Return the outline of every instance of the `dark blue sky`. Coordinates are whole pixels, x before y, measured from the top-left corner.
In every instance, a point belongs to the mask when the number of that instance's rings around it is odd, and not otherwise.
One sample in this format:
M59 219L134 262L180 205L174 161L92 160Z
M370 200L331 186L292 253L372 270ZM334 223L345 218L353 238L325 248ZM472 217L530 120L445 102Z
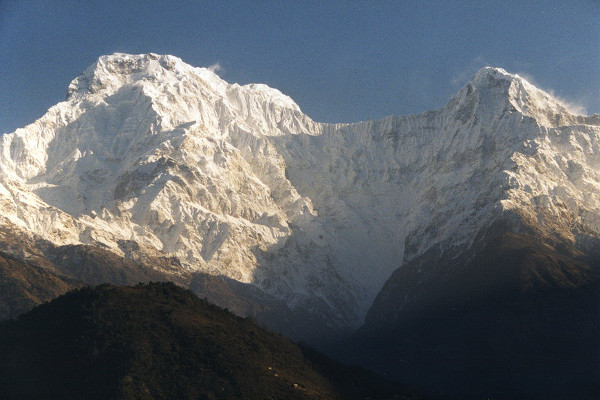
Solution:
M309 116L318 121L345 122L379 118L391 114L410 114L440 107L482 66L498 66L533 79L535 84L574 104L584 107L588 113L600 113L600 0L538 1L221 1L76 1L22 1L0 0L0 132L10 132L37 119L52 105L63 100L69 82L101 55L115 52L172 54L195 66L221 65L219 75L227 81L240 83L261 82L279 89L292 97Z

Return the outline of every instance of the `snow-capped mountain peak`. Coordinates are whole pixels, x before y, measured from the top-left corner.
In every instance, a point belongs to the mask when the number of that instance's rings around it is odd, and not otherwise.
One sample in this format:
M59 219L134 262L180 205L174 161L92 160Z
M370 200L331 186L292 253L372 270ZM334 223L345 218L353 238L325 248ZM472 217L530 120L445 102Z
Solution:
M95 94L99 96L110 96L123 87L132 84L147 82L156 82L159 87L171 87L179 89L185 89L187 85L226 97L228 92L243 92L244 94L257 96L266 102L273 103L280 107L300 111L299 107L293 100L276 89L271 88L263 84L250 84L241 86L237 84L230 85L219 77L211 68L200 68L190 66L177 57L169 55L158 55L153 53L136 55L115 53L111 55L102 56L79 76L72 81L67 91L67 97Z
M485 120L499 116L506 112L519 112L525 116L533 118L541 125L548 127L555 127L585 122L585 117L573 115L561 101L552 95L538 88L521 76L506 72L503 68L483 67L459 92L453 101L460 107L464 107L462 112L469 112L476 107L482 109L487 117Z
M114 54L100 58L69 85L67 100L53 107L35 123L2 137L0 144L0 219L59 244L80 243L100 246L127 257L136 257L135 252L148 252L179 258L185 271L202 271L253 284L294 307L303 307L322 314L335 326L358 324L381 286L396 268L431 249L461 249L470 246L479 230L507 210L521 210L532 218L559 215L564 204L569 214L561 229L573 220L587 229L600 230L599 122L592 117L572 116L559 102L523 79L498 68L484 68L442 109L417 115L350 124L318 124L302 113L294 101L279 91L260 84L228 84L208 68L195 68L172 56ZM550 205L547 213L538 204Z
M146 80L151 81L159 79L164 81L179 80L191 74L203 79L206 83L216 88L228 85L208 68L195 68L190 66L177 57L166 55L158 55L153 53L136 55L132 55L120 53L102 56L79 76L72 81L68 88L67 97L97 93L104 95L111 95L123 86L138 81Z

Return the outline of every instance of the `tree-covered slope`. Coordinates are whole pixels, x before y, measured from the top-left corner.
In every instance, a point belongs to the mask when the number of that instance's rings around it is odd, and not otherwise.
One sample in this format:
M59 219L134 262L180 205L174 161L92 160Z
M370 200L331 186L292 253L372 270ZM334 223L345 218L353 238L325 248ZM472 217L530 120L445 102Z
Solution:
M154 283L149 285L127 286L103 285L98 287L78 289L34 309L17 320L4 322L0 327L0 385L5 399L288 399L392 398L403 395L411 399L423 398L407 392L405 388L379 379L361 370L338 365L310 350L300 348L288 339L259 327L251 320L234 316L226 310L214 306L171 283Z

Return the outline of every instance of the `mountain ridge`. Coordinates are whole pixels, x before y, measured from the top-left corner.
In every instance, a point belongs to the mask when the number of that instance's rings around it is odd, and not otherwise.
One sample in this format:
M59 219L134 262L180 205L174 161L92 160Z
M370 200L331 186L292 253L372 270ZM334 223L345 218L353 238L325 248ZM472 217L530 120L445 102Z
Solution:
M574 116L556 100L519 77L497 68L484 68L441 109L416 115L348 124L322 124L310 120L290 98L267 86L227 84L209 69L193 68L174 56L113 54L101 58L69 85L67 100L51 108L38 122L4 136L0 144L0 195L2 219L60 245L83 244L98 246L130 259L148 255L178 258L185 274L196 271L227 277L256 286L275 298L284 299L289 307L315 311L334 327L358 327L375 297L393 271L432 248L458 252L471 246L477 232L509 210L518 210L522 216L570 242L592 242L600 230L599 117Z
M491 398L504 399L596 399L599 393L597 383L600 376L600 258L596 253L585 253L565 241L546 236L534 227L523 225L520 232L513 232L511 221L497 221L495 225L481 232L473 248L460 254L445 254L432 251L414 259L394 272L378 295L367 315L365 323L338 354L341 359L366 366L386 375L421 385L431 392L469 399Z

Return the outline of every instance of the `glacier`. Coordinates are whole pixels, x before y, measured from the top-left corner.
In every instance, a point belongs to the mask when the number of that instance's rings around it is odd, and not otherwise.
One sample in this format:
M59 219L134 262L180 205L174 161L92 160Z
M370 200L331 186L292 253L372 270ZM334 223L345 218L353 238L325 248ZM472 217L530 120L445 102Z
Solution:
M175 56L152 54L132 55L117 53L100 58L69 85L66 100L50 108L39 120L0 138L0 225L25 232L59 245L82 244L97 246L129 259L143 254L175 256L181 263L182 275L195 270L252 284L289 305L320 313L327 322L338 327L358 327L383 284L400 266L436 247L445 252L470 247L478 231L510 212L534 222L553 235L582 246L588 237L600 237L600 116L573 115L561 102L520 77L498 68L484 67L441 109L410 116L390 116L377 121L336 124L318 123L309 118L290 97L263 84L228 84L209 68L194 68Z

